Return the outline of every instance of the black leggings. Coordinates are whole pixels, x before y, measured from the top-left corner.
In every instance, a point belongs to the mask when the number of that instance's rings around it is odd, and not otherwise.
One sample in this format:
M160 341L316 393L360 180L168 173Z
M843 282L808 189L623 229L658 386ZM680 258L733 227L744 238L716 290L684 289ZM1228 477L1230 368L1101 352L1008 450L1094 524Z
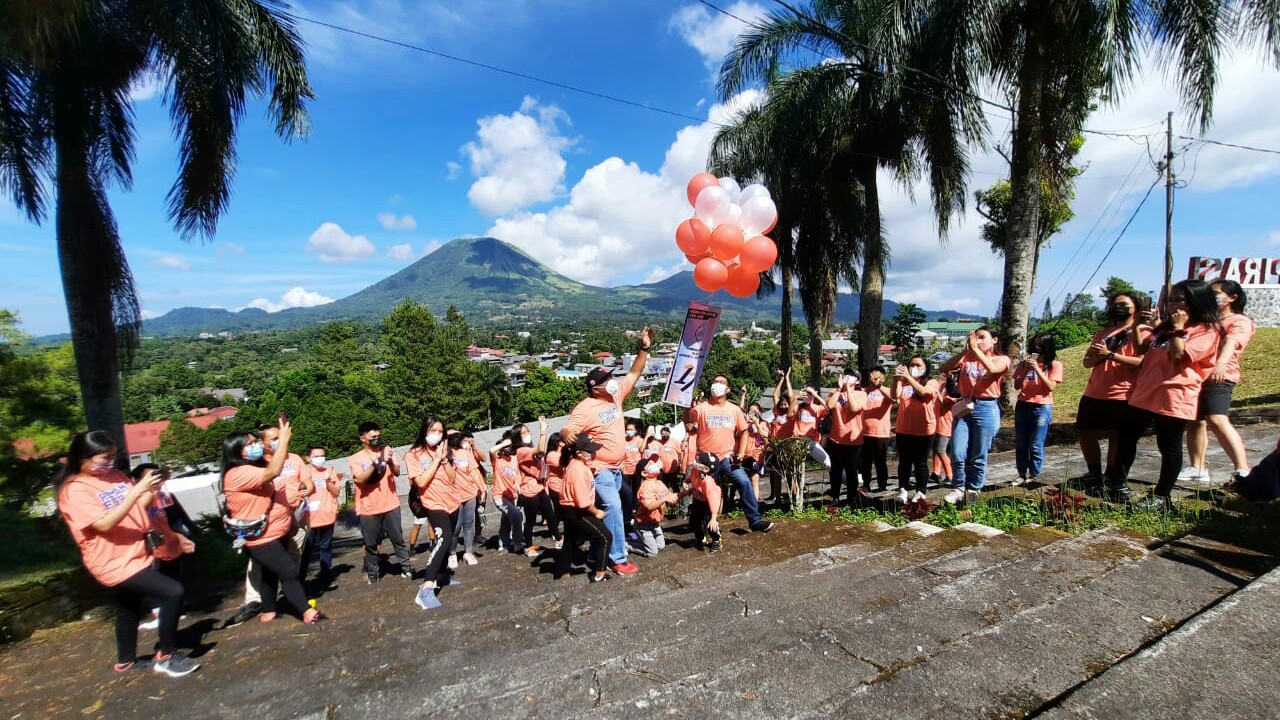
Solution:
M862 449L862 445L844 445L830 440L824 445L831 461L830 476L830 497L833 502L839 502L842 482L851 503L857 499L858 477Z
M915 490L922 493L926 491L927 487L932 436L922 436L897 433L898 472L899 486L902 490Z
M1136 457L1138 442L1148 428L1154 428L1157 446L1161 456L1160 475L1154 491L1157 495L1168 496L1172 490L1183 465L1182 453L1183 443L1187 421L1130 406L1117 434L1117 467L1108 469L1108 479L1114 483L1126 481Z
M450 513L443 510L427 508L426 516L431 527L435 530L437 541L431 551L424 573L424 581L436 581L446 565L449 556L453 554L455 546L455 529L458 519L458 510Z
M533 497L519 496L518 503L525 516L523 535L524 543L526 547L533 545L533 528L536 516L541 515L553 537L560 537L559 521L552 499L545 490Z
M717 531L711 531L708 526L712 516L712 512L709 504L706 500L693 499L690 506L689 524L699 546L707 545L718 546L721 542L721 533Z
M601 520L592 515L590 508L584 509L560 506L565 533L565 541L557 556L555 571L557 577L565 576L569 572L573 555L582 541L587 541L589 545L587 556L588 566L591 571L604 571L608 559L607 550L612 540L611 533Z
M248 547L249 554L261 575L261 609L263 613L276 612L278 587L282 587L285 599L296 611L299 617L308 609L306 595L299 577L299 563L287 549L288 538L282 538L265 544Z
M138 625L143 615L158 607L159 611L159 651L166 655L173 653L177 647L176 635L184 591L182 584L175 579L164 574L154 567L150 567L132 576L114 587L115 591L117 662L121 664L132 662L136 659Z
M639 486L631 483L631 476L623 474L621 484L619 490L620 502L624 526L628 528L633 524L636 504L636 493L635 488Z
M881 438L865 436L861 457L861 471L867 487L871 488L872 474L873 467L875 471L876 489L883 489L886 485L888 476L887 457L887 450L890 442L890 438Z

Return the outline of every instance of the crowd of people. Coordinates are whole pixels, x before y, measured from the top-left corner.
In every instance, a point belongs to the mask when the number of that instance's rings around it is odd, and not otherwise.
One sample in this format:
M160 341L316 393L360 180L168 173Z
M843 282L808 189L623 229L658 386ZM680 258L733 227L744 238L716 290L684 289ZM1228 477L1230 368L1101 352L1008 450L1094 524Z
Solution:
M888 449L897 448L897 502L926 504L931 481L943 489L945 503L975 503L987 482L990 445L1001 424L999 397L1009 380L1019 393L1014 411L1016 484L1040 479L1056 388L1066 372L1050 336L1034 337L1028 355L1014 362L991 327L969 332L964 349L935 369L920 355L892 369L847 370L826 396L811 387L795 392L789 371L780 372L770 413L743 395L733 403L727 376L713 376L706 395L685 412L682 433L628 419L622 408L647 362L652 337L647 327L641 334L634 364L624 378L598 367L586 376L587 397L574 408L561 431L549 434L546 420L513 426L485 455L472 434L428 416L402 459L383 443L380 426L368 421L358 428L361 448L348 458L367 583L380 582L380 545L388 540L403 576L420 580L414 601L425 611L441 607L440 594L462 565L477 565L475 545L490 500L499 509L498 550L535 557L555 552L554 577L568 578L581 550L589 583L639 572L629 556L654 557L667 546L662 522L673 507L685 513L697 547L714 553L724 542L719 519L733 496L751 531L768 532L775 526L760 515L761 482L769 480L769 501L782 505L789 490L769 456L772 441L794 438L830 473L830 502L860 504L888 487ZM1155 324L1145 296L1119 293L1106 304L1110 324L1094 336L1082 361L1090 376L1075 420L1089 489L1114 501L1130 501L1127 480L1141 435L1153 427L1162 460L1157 485L1135 508L1169 509L1175 481L1203 481L1206 434L1212 429L1237 469L1229 487L1258 500L1276 494L1280 449L1250 474L1245 450L1227 415L1253 325L1244 313L1245 293L1236 282L1187 280L1172 286L1165 319ZM116 590L117 672L135 667L138 624L154 608L159 614L155 671L179 677L199 666L176 649L176 631L184 590L170 564L194 548L155 467L139 467L132 478L116 468L117 446L107 433L95 431L76 436L57 484L59 508L83 554L85 565L101 583ZM314 557L319 561L318 583L327 587L333 579L332 543L343 479L328 465L325 447L309 447L305 459L291 451L292 427L282 414L277 424L225 439L220 480L225 526L248 555L243 606L228 623L274 620L281 610L311 624L323 617L302 586ZM403 474L408 480L408 504L415 521L406 543L396 479ZM416 573L412 553L425 527L431 550ZM546 526L546 543L535 546L534 527ZM1182 468L1184 435L1192 463Z

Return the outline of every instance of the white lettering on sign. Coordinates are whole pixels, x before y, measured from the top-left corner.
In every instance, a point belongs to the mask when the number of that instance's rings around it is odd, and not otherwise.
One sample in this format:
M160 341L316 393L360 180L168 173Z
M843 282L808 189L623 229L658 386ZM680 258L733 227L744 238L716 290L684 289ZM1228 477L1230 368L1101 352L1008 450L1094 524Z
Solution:
M1258 288L1263 287L1280 287L1280 258L1212 258L1195 256L1190 258L1187 278L1211 282L1221 279L1232 280L1246 287Z

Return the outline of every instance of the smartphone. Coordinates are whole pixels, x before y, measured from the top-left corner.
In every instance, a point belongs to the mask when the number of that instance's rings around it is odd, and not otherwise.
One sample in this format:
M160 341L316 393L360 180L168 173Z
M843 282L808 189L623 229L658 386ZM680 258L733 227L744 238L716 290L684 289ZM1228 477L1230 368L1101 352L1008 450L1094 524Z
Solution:
M1146 295L1139 298L1139 305L1138 312L1149 312L1155 302L1155 295L1154 291L1149 291Z
M278 413L278 427L282 426L286 423L287 419L286 415L283 411Z

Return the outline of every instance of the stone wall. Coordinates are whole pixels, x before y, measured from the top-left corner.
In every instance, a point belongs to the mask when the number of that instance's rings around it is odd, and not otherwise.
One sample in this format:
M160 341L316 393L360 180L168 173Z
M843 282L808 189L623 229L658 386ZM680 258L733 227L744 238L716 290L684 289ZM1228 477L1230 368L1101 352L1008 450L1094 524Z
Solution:
M41 580L13 586L0 590L0 644L27 638L37 630L52 627L69 620L79 619L86 611L102 604L107 599L107 591L99 585L81 568L55 574Z
M1244 313L1250 316L1258 327L1266 327L1273 328L1280 327L1280 288L1246 288L1247 303Z

